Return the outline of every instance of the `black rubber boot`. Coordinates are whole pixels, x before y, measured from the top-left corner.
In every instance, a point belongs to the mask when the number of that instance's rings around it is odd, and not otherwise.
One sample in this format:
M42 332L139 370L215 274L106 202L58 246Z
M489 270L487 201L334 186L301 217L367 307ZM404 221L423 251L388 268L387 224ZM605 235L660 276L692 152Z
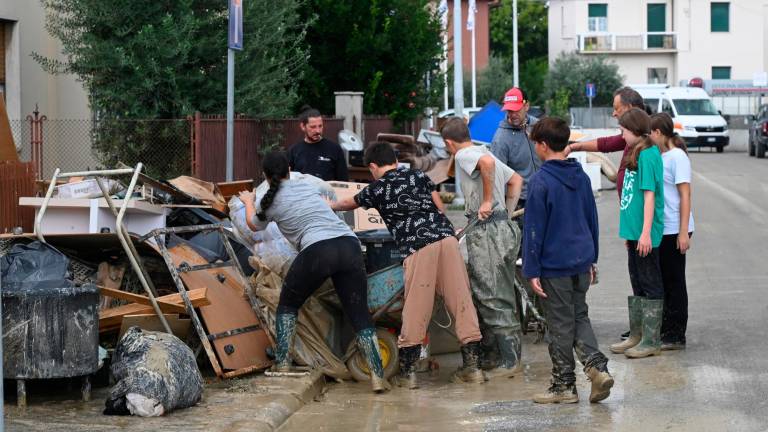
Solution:
M452 381L455 383L481 383L485 382L485 377L482 370L479 367L479 362L481 347L480 342L471 342L461 346L461 352L463 361L463 365L453 374Z
M272 368L273 372L290 372L292 364L289 353L292 346L296 330L297 315L290 313L281 313L276 315L276 337L275 362Z
M410 389L418 389L418 384L416 374L416 363L419 359L421 352L421 345L416 345L414 346L399 348L398 353L400 371L397 380L397 385L400 387L406 387Z

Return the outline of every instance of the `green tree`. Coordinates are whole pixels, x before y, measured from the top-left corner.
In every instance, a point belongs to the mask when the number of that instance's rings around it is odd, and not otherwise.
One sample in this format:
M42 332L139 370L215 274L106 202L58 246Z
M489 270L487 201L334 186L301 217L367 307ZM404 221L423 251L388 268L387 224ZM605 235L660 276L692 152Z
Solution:
M50 34L61 41L66 60L61 62L32 54L49 73L68 73L76 75L88 92L91 108L99 119L93 133L94 145L104 164L111 164L116 160L145 162L153 172L169 175L168 148L162 148L154 139L159 136L169 139L177 128L159 130L144 123L118 123L125 120L182 118L197 111L215 114L226 110L227 1L218 0L41 0L46 12L46 27ZM244 2L244 50L236 55L236 111L253 116L278 116L288 114L296 103L298 83L307 63L308 52L304 44L306 29L313 17L301 19L298 12L305 7L305 0L250 0ZM188 151L188 131L179 137L187 142L172 150Z
M364 91L364 109L366 113L387 114L399 121L413 119L429 106L434 106L439 100L442 85L427 86L427 76L433 84L440 82L439 64L442 54L441 30L439 16L428 0L351 0L347 1L329 0L311 0L305 14L317 14L317 21L308 29L307 38L311 52L310 67L301 85L301 104L307 103L328 114L334 110L334 90Z
M618 65L603 56L583 56L573 53L560 55L553 64L545 80L544 93L545 100L551 100L563 89L568 90L568 103L569 107L578 106L588 106L588 101L585 94L586 83L590 82L595 84L597 93L592 105L599 106L610 106L612 102L612 93L621 86L623 80L618 71Z
M544 102L542 94L544 80L547 70L548 44L547 9L544 2L532 0L519 0L518 5L518 54L520 71L519 75L520 85L525 91L532 104L540 104ZM491 10L489 19L490 35L490 49L493 54L503 59L510 71L513 71L513 33L512 0L501 0L498 6Z

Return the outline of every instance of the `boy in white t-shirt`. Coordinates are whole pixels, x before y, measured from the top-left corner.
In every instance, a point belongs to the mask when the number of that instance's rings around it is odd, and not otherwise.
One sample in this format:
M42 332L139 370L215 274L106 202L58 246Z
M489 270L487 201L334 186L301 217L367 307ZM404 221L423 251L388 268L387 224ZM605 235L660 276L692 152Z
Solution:
M486 146L475 146L471 140L468 128L463 119L455 117L448 120L442 128L441 133L449 152L454 155L456 168L461 170L461 188L465 196L465 211L468 218L477 215L481 220L480 227L467 234L468 270L473 297L483 334L483 356L481 363L488 377L511 377L521 371L521 325L516 318L515 275L515 265L521 240L520 228L510 217L518 202L522 188L523 178L498 160Z
M685 273L686 253L690 246L690 239L694 230L694 221L691 209L691 166L684 142L674 131L673 121L669 115L665 113L651 115L651 138L662 151L665 205L664 210L664 234L659 248L660 264L664 289L664 306L661 333L662 350L675 350L684 349L686 345L686 333L688 317L688 299Z

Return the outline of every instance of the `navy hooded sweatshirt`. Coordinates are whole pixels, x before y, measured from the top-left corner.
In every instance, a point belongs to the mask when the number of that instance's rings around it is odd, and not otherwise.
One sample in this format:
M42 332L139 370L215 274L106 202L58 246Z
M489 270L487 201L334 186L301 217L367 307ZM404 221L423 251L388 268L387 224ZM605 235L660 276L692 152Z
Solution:
M597 211L589 177L584 172L580 164L574 160L551 160L544 163L539 171L529 180L529 190L524 219L523 248L523 274L528 278L551 278L571 276L588 272L592 264L597 262L599 232Z

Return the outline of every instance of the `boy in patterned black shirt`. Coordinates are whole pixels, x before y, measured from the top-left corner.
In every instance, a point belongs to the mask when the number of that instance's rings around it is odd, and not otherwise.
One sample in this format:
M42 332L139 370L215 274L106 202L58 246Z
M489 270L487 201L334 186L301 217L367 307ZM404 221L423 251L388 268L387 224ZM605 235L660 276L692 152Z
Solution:
M395 152L388 143L377 142L369 145L365 153L365 160L375 180L355 196L332 204L333 210L352 210L359 207L374 208L379 212L399 247L408 255L403 264L405 273L405 294L401 332L398 340L401 376L398 384L417 389L415 367L432 313L435 295L441 296L455 321L455 330L461 345L463 364L451 379L458 383L484 383L484 376L478 365L481 335L476 312L472 301L468 277L453 226L442 211L443 206L435 186L423 172L405 168L398 168Z

